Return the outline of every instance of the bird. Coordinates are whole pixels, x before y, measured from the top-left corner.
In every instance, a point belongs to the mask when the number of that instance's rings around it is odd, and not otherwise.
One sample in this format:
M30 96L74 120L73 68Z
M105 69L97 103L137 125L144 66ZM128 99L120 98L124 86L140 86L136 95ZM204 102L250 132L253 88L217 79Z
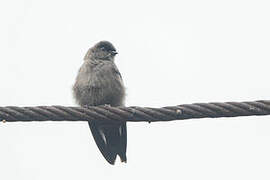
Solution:
M112 43L108 41L100 41L88 50L84 58L84 61L78 72L75 82L72 88L74 98L77 104L83 107L88 106L110 106L114 107L119 106L124 106L125 96L126 95L122 77L114 61L115 57L118 53ZM121 162L126 162L127 132L126 122L113 122L106 120L96 120L87 121L97 146L107 162L113 165L115 162L117 155L120 157Z

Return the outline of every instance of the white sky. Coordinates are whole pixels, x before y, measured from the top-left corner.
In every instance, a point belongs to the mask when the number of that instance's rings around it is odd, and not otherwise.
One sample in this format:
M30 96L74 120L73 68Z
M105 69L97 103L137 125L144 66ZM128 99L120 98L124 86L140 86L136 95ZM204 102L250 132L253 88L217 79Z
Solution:
M269 73L270 47L270 6L269 1L252 0L202 1L197 0L179 1L123 1L79 0L75 1L53 0L1 0L0 5L0 46L2 50L0 54L0 106L75 105L71 93L71 88L78 70L89 47L101 40L109 40L115 45L119 53L116 62L122 74L128 94L126 104L131 105L156 107L189 103L219 101L243 101L269 99L270 95ZM270 153L270 116L250 117L193 120L162 123L128 123L128 164L117 163L113 166L109 165L104 159L96 146L86 122L76 122L12 123L0 124L0 179L38 180L59 179L70 180L109 179L195 179L221 180L234 179L269 179Z

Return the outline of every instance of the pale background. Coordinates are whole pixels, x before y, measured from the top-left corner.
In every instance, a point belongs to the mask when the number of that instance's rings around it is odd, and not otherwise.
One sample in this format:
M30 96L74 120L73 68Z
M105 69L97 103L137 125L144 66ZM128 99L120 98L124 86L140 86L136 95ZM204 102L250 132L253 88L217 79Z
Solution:
M109 40L115 45L119 53L116 58L116 62L122 74L127 91L126 106L132 105L156 107L186 103L220 101L242 101L270 99L269 69L270 51L270 1L253 0L201 1L192 0L184 1L147 1L143 0L127 1L76 0L76 1L56 0L0 0L0 49L0 106L75 105L70 91L78 70L89 47L101 40ZM191 120L160 123L128 123L128 164L117 163L113 166L109 165L104 159L96 146L86 122L54 122L12 123L0 124L0 180L49 180L130 179L205 179L209 180L224 179L269 179L270 153L270 115L259 117L247 117Z

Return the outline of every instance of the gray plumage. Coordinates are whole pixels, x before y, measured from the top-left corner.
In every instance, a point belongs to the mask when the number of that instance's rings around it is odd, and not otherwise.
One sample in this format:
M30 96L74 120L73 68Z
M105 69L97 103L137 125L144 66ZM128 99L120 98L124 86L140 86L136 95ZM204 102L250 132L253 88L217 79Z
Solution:
M89 49L84 59L84 62L79 71L73 88L73 94L77 103L82 106L96 106L101 105L120 106L124 106L125 90L121 76L114 62L114 58L117 53L115 48L109 41L101 41L93 47ZM114 164L117 155L119 155L122 162L126 162L126 143L127 139L126 130L126 123L117 123L98 120L93 121L89 121L89 125L96 143L103 156L110 164Z

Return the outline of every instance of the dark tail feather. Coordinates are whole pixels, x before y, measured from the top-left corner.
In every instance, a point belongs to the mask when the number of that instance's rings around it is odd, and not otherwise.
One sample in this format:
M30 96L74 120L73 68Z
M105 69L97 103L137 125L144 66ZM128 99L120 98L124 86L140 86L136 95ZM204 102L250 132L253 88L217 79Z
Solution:
M118 123L113 123L105 121L100 121L96 120L98 121L89 121L88 123L90 127L93 136L98 147L100 151L104 157L110 164L114 164L117 154L120 156L122 162L126 162L126 156L127 136L126 124L125 122L120 124Z
M122 162L127 162L126 154L127 140L127 130L126 123L122 123L120 127L119 126L120 136L120 150L122 150L118 152L118 156L119 155Z

